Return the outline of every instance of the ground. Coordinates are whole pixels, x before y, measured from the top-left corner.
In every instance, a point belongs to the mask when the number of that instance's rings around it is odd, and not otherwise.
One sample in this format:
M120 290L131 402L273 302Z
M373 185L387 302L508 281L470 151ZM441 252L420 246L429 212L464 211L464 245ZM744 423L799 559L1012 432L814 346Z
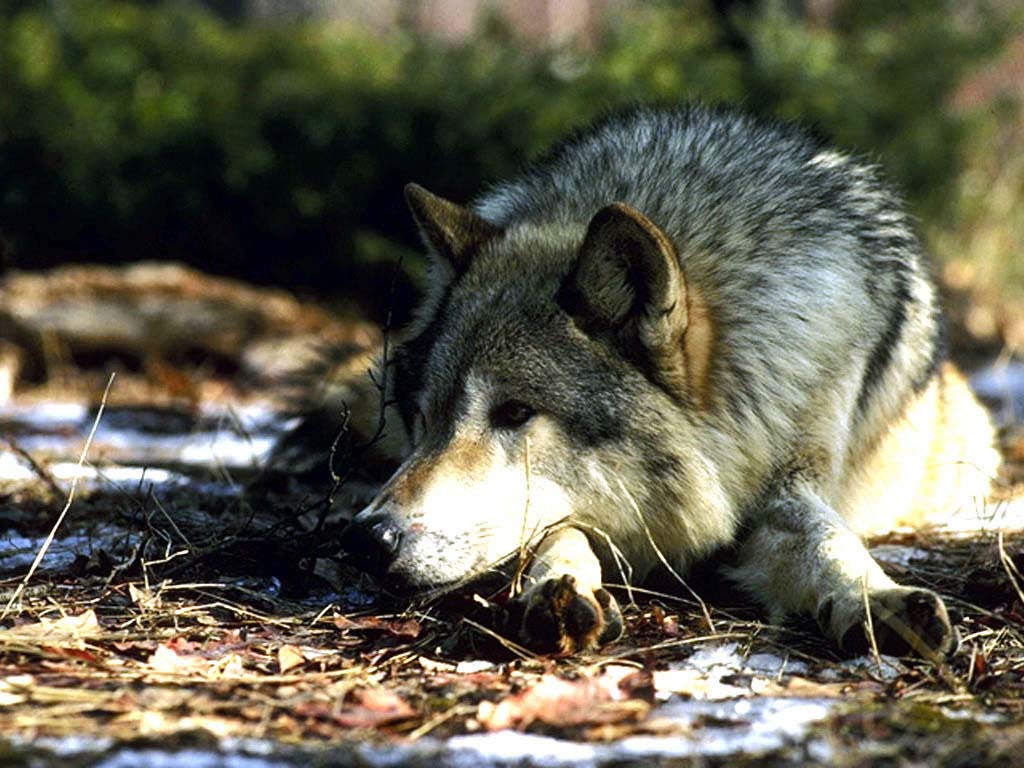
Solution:
M391 603L345 561L335 541L345 519L373 490L353 479L335 490L293 483L275 490L251 486L271 444L289 423L263 389L241 386L256 374L230 359L234 348L254 349L267 339L222 335L188 349L187 360L216 359L216 365L169 364L174 344L134 355L113 380L66 334L60 365L30 347L16 356L31 368L41 358L49 375L21 385L0 414L0 763L91 765L394 765L757 764L1014 765L1024 744L1024 530L1024 442L1015 409L1024 387L1004 386L1021 368L989 366L973 379L1001 415L1007 460L1000 500L974 519L955 518L938 530L896 533L870 543L876 556L900 581L934 588L946 596L964 642L946 665L874 656L843 658L824 642L813 625L770 626L748 601L705 572L689 584L701 600L670 579L649 589L617 589L629 627L623 639L594 653L570 657L535 657L511 648L485 627L489 609L502 596L480 587L436 604ZM306 332L343 339L354 334L318 315L300 324L281 296L280 317L262 317L264 335L287 345ZM214 302L265 305L260 295L218 293ZM282 325L302 326L295 334L276 333ZM104 338L107 347L135 342ZM211 295L189 290L190 302Z

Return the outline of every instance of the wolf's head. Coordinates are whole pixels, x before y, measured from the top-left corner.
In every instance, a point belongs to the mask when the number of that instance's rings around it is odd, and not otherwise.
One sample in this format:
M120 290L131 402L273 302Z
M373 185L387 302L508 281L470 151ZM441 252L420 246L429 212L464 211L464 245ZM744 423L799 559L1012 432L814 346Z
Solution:
M624 204L612 204L596 212L588 224L495 226L475 213L410 184L405 196L432 258L433 289L391 361L392 395L414 445L411 455L352 525L357 547L372 550L385 582L398 592L438 590L461 584L530 549L549 529L565 524L578 525L599 539L609 535L622 548L661 527L656 517L640 523L638 506L679 487L678 436L692 412L701 362L686 342L689 299L673 243L653 222Z

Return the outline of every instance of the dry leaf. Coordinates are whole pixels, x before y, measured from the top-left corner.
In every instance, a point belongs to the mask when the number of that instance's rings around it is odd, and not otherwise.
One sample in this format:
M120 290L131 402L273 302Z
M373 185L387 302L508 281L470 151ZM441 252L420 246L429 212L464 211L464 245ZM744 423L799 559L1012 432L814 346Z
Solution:
M455 664L433 660L422 656L418 658L419 665L426 671L433 673L438 673L442 672L446 673L455 672L457 668Z
M845 682L819 682L801 677L792 676L777 680L756 678L751 681L751 689L754 694L778 697L807 698L832 698L841 696L851 688L851 683Z
M220 658L215 662L211 664L206 674L212 679L229 679L241 677L245 672L243 657L236 653L228 653Z
M44 645L42 649L53 655L77 660L92 664L100 664L100 658L95 652L81 648L72 648L56 646Z
M0 630L0 643L6 640L31 641L46 640L46 645L59 646L71 643L76 647L81 647L83 639L99 636L103 631L94 612L91 609L79 615L67 615L55 620L45 618L37 622Z
M133 603L143 610L153 610L161 607L162 602L158 594L154 594L151 590L145 587L140 588L134 583L129 582L128 587L129 597Z
M387 619L376 616L359 617L352 619L343 616L339 616L334 619L335 624L339 629L348 630L372 630L383 631L398 637L413 638L418 637L421 631L420 622L413 618L399 619Z
M721 682L716 676L709 676L707 672L702 670L684 668L683 669L654 671L653 676L654 689L661 694L673 694L691 697L696 699L715 700L751 696L750 690Z
M301 702L293 707L293 713L302 717L333 721L338 725L348 728L376 728L405 720L415 716L416 712L407 702L396 694L383 688L353 690L350 699L340 711L335 711L333 705L324 702L314 701Z
M403 699L396 694L384 688L361 689L353 693L355 707L346 706L334 719L338 724L348 727L379 727L408 719L416 715L415 710Z
M160 645L147 661L151 669L156 672L168 674L184 675L207 671L211 665L210 661L201 657L193 655L183 655L178 653L172 648L167 645Z
M650 706L642 700L629 698L618 685L618 675L606 675L572 681L563 680L555 675L546 674L537 684L518 694L509 697L495 704L485 701L479 705L476 720L487 729L493 731L511 728L525 729L535 722L560 727L619 722L644 716Z
M283 674L296 667L303 665L307 660L296 646L287 644L280 647L277 653L279 670Z

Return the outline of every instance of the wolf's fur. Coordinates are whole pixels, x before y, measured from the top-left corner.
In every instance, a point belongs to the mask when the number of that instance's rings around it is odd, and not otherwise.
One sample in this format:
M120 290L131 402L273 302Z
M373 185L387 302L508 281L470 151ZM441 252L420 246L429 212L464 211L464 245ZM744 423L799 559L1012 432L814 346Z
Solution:
M736 546L731 574L776 616L810 612L839 643L859 643L866 599L887 647L929 654L948 650L953 639L941 600L929 591L899 587L873 562L858 535L982 504L998 462L989 420L957 374L943 364L942 334L935 290L908 216L874 167L829 148L791 125L757 121L731 111L692 107L676 111L636 110L612 117L558 145L522 176L492 188L467 210L412 186L407 195L433 261L432 287L397 348L386 380L402 419L389 418L389 430L406 429L411 447L398 471L356 521L360 544L384 549L385 580L398 590L449 589L529 551L535 552L514 630L525 643L545 635L569 650L615 635L616 612L601 582L641 579L664 558L679 572L718 549Z

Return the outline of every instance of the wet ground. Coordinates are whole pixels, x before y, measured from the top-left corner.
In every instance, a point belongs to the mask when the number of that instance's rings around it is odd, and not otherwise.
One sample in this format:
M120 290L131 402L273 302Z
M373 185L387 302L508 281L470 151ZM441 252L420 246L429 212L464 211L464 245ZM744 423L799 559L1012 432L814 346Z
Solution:
M353 483L328 503L321 488L254 494L246 488L289 423L267 403L232 398L177 408L109 405L99 419L96 405L36 399L0 406L0 638L0 765L198 766L359 765L606 765L869 764L1014 765L1024 747L1024 579L1024 501L1011 499L927 533L900 532L872 543L876 557L901 580L935 587L947 595L965 642L947 666L878 657L840 658L821 643L813 626L770 627L736 595L711 590L705 607L667 591L625 594L628 637L596 654L570 659L515 658L481 627L442 605L390 605L333 553L337 524L368 490ZM1024 366L1013 364L981 371L973 381L1008 426L1024 412Z

